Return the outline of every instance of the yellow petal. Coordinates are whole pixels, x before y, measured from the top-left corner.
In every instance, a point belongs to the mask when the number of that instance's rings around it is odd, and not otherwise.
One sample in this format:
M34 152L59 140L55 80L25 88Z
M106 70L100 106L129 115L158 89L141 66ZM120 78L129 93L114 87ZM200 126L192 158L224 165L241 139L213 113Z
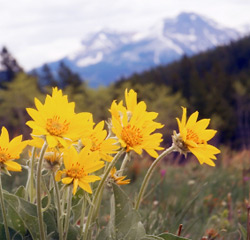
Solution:
M92 190L89 184L80 180L78 183L81 188L85 191L91 194L92 194Z
M62 179L62 183L66 184L70 184L73 180L74 179L70 177L66 177Z
M58 142L56 137L49 135L47 135L46 138L48 145L48 146L52 148L57 146Z
M186 125L187 128L192 128L195 123L196 123L198 116L199 112L198 114L198 111L197 111L193 113L189 118Z
M4 127L2 127L1 134L0 138L1 146L5 146L8 145L9 141L9 135L7 129Z
M187 109L184 107L182 107L183 111L181 122L182 127L184 127L186 125L186 121Z
M78 179L74 179L73 186L73 195L75 195L78 185Z
M61 180L62 173L63 172L59 170L59 172L58 170L55 176L55 179L57 182Z
M22 170L21 165L13 161L7 161L4 163L7 167L7 170L12 171L20 172Z
M98 176L92 175L87 175L89 176L84 176L83 180L86 182L94 182L102 179Z

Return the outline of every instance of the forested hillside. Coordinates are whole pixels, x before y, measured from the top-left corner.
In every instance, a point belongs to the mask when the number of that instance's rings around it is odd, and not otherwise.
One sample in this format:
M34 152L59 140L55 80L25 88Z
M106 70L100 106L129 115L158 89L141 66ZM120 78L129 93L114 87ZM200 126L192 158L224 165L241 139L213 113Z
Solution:
M180 117L182 105L188 107L189 114L197 109L200 113L200 117L212 118L211 125L218 130L217 141L235 148L250 148L250 142L250 37L246 37L227 46L217 48L192 57L184 56L181 60L165 66L160 66L140 74L135 74L126 79L122 79L110 86L96 89L89 88L86 81L81 80L79 76L62 63L57 73L58 79L54 79L49 68L46 64L42 70L43 75L38 78L36 72L32 75L25 73L21 67L17 70L9 66L8 70L14 77L7 81L0 76L1 83L0 96L0 123L11 129L13 135L22 133L27 137L29 129L24 125L28 118L25 109L27 107L32 107L34 97L43 100L44 94L51 91L51 86L58 86L64 90L65 94L69 95L71 101L75 101L77 111L88 111L94 113L95 121L106 120L110 115L108 109L113 99L121 100L124 93L125 88L133 88L137 91L140 100L145 100L150 111L160 112L157 120L165 125L163 132L167 137L165 143L171 142L170 135L177 126L175 118ZM8 58L2 61L3 65L8 63Z
M220 132L220 139L222 143L230 144L234 147L250 147L250 37L245 37L239 41L233 42L228 46L218 47L214 50L202 53L190 58L185 56L179 61L166 66L160 66L145 72L139 75L135 74L128 79L121 80L115 84L115 88L120 88L129 81L132 86L139 84L143 86L144 84L153 83L158 86L163 85L169 87L172 93L180 93L187 101L192 110L198 110L202 117L212 117L213 123Z

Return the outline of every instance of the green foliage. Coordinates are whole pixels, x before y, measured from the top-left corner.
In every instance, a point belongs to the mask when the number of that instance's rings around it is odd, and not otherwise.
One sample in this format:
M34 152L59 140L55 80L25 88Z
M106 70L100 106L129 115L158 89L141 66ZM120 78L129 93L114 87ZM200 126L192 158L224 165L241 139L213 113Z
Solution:
M25 109L28 107L32 107L34 103L34 98L42 99L42 95L39 91L37 84L37 79L24 73L20 73L10 82L5 82L5 89L0 89L0 115L1 125L5 126L10 130L16 134L23 134L26 138L28 135L28 129L25 124L28 119L28 117Z
M183 238L169 233L163 233L157 236L147 235L144 227L142 223L140 214L134 209L131 201L127 194L116 184L112 184L113 192L114 193L111 199L111 208L110 206L111 211L109 223L107 227L98 234L97 240L165 240L163 239L170 240L188 240L187 238Z
M191 57L184 56L181 60L165 66L160 66L147 71L141 74L135 74L129 78L115 83L114 87L120 87L126 85L134 86L139 85L144 86L151 82L155 87L165 85L174 93L180 92L182 96L186 99L190 106L192 111L198 110L202 118L212 117L212 123L218 130L221 142L225 144L230 144L234 147L250 147L250 137L248 133L250 129L250 123L248 118L250 111L250 100L246 93L250 92L250 73L249 69L250 65L250 37L248 36L227 46L220 47Z

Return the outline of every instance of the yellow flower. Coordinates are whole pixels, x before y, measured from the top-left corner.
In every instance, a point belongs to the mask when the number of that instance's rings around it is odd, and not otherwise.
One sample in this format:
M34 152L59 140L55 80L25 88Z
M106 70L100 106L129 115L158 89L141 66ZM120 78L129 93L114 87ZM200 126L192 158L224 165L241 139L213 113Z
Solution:
M197 121L198 115L198 110L190 116L188 120L186 118L187 111L186 108L183 108L183 113L181 121L177 118L177 121L179 129L180 135L183 145L180 150L185 152L185 148L194 154L197 158L201 164L205 163L211 166L215 166L213 160L217 159L215 155L216 154L220 153L220 150L215 147L206 143L213 138L217 131L211 129L207 129L211 119L204 119Z
M16 137L9 141L9 135L7 129L4 127L2 127L2 131L0 137L0 167L2 170L6 169L9 171L15 171L19 172L23 169L21 169L21 165L13 161L13 160L21 158L20 157L20 155L23 150L26 146L28 142L29 141L22 141L22 135Z
M77 114L74 112L75 104L74 102L69 103L66 95L62 95L62 91L57 89L58 88L53 88L52 96L48 95L46 97L44 105L37 99L35 97L35 103L37 110L29 108L26 110L33 120L34 121L28 121L26 124L33 129L32 134L34 136L45 136L49 147L54 147L60 144L67 147L67 141L77 141L85 131L88 131L90 124L90 120L93 116L89 113L81 113Z
M45 159L44 165L46 169L56 172L60 167L62 163L62 159L63 153L57 152L59 151L55 148L51 149L50 147L50 149L46 149L46 152L44 156L44 161Z
M90 150L93 152L97 152L99 154L99 158L109 162L113 159L110 155L111 154L115 154L116 152L119 147L116 143L118 142L114 139L110 138L106 139L107 135L107 131L103 129L104 127L104 121L102 121L96 125L95 128L90 129L90 131L85 134L81 138L81 144L84 146L90 146Z
M162 141L162 134L158 133L151 134L156 130L163 127L163 125L154 121L154 120L158 115L158 113L146 111L146 104L142 101L137 104L137 93L133 90L127 91L127 88L125 92L125 97L126 107L124 107L122 101L118 104L114 100L112 104L110 111L112 115L112 129L113 133L117 136L122 147L126 148L127 153L132 150L139 154L142 154L143 149L150 155L155 158L158 157L158 153L154 150L161 150L163 149L159 146Z
M117 176L117 171L115 167L113 167L110 172L110 176L114 181L116 184L121 185L125 185L130 183L130 179L123 180L127 177L125 176Z
M69 149L65 150L63 157L64 165L65 169L58 171L55 177L56 181L60 181L62 177L62 183L69 185L69 184L73 184L73 194L75 194L78 186L79 186L88 193L92 193L91 187L90 187L89 183L97 181L101 179L99 176L89 175L89 174L94 172L100 169L104 166L104 162L98 160L98 152L91 152L88 147L83 148L79 154L73 146Z

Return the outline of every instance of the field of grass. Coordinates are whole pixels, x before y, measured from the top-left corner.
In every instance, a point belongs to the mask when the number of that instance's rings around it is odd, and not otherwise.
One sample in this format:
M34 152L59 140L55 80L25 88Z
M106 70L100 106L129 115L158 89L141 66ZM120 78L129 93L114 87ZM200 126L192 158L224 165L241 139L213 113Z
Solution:
M250 151L244 151L234 154L228 153L224 150L216 163L216 167L212 167L205 165L200 165L196 159L189 155L188 160L180 163L175 160L179 155L171 154L159 164L148 187L143 201L140 210L145 228L148 234L157 234L164 232L177 233L180 224L183 225L181 236L195 240L199 240L206 236L204 239L212 239L217 240L222 239L229 240L244 239L242 233L241 228L247 229L247 208L249 197L250 173ZM132 182L128 185L120 186L130 197L133 202L139 189L144 176L152 160L146 158L137 156L137 158L129 162L127 172L128 177ZM26 169L19 173L14 173L13 177L3 176L3 183L4 189L14 192L22 183L26 182ZM101 207L100 222L103 227L108 224L109 216L109 210L111 190L107 188L104 195L104 200Z
M229 240L244 239L242 233L242 228L246 229L247 219L247 208L249 196L250 170L250 152L246 151L235 154L226 154L224 150L224 154L218 159L216 168L205 165L200 165L196 159L189 158L188 163L177 164L169 163L174 161L174 155L170 155L167 159L159 164L158 168L155 172L148 188L140 209L140 213L142 216L147 233L151 234L155 234L166 231L166 232L177 233L180 224L183 225L181 236L196 240L203 239L222 239ZM133 200L138 192L141 182L151 161L140 158L135 161L130 162L128 175L132 180L131 184L122 187ZM110 192L102 206L106 211ZM102 214L103 221L108 221L108 212Z

